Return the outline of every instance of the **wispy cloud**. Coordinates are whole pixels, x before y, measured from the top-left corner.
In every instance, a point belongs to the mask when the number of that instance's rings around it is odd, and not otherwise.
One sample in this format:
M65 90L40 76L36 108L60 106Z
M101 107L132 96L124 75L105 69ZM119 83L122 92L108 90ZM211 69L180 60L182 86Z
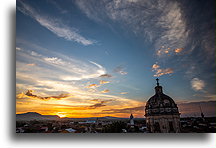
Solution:
M22 6L23 7L18 7L18 10L22 12L22 13L31 17L35 20L41 25L52 32L53 33L59 37L63 38L70 41L74 41L78 43L80 43L84 45L91 45L95 43L96 42L88 39L87 39L81 35L77 32L77 29L72 28L65 25L66 24L61 23L61 21L55 18L55 19L49 16L50 17L46 17L46 16L39 13L33 8L29 5L25 3L22 1L18 1Z
M23 50L19 47L16 47L16 50L21 51L19 50Z
M31 64L25 64L28 66L35 66L37 64L33 63L29 63Z
M124 95L122 94L128 94L128 92L121 92L120 94Z
M17 113L21 113L29 111L34 111L43 113L56 114L59 112L67 112L67 116L74 117L89 116L93 116L98 113L98 114L102 113L102 109L121 108L126 108L129 106L133 107L138 105L141 102L129 98L110 95L106 89L102 89L107 93L103 93L98 90L90 92L88 90L91 89L96 89L94 88L90 88L86 90L86 80L90 82L95 81L97 82L87 84L91 87L95 87L107 84L109 81L102 80L99 78L108 78L112 76L106 73L106 69L102 65L92 61L83 61L54 52L51 50L36 46L29 43L27 49L17 52L17 57L16 61L17 65L16 78L17 82L16 87L18 97L17 102ZM35 66L25 66L30 63L35 63ZM97 99L100 101L93 103L92 99ZM117 114L117 116L125 116L125 114ZM103 114L104 115L112 115L111 113ZM69 94L68 96L64 96L64 94ZM33 90L36 92L29 91L27 90ZM33 50L36 54L32 54ZM26 45L24 42L22 46ZM63 99L57 99L59 98L65 98ZM113 100L108 102L107 100Z
M108 89L104 89L106 90L101 91L101 93L107 93L111 91Z
M191 81L191 86L193 90L198 91L203 90L203 89L205 86L205 82L204 81L199 79L200 78L193 78Z
M37 52L30 50L23 50L18 52L17 55L18 59L17 60L17 72L19 73L23 73L23 75L27 75L33 78L40 77L38 78L48 79L48 75L49 75L49 79L53 79L67 81L76 81L88 79L97 78L106 73L106 69L102 66L99 64L94 62L94 64L87 61L83 61L57 53L54 52L50 50L41 48L37 48ZM29 69L30 66L26 67L27 64L31 64L34 63L34 69ZM25 59L26 62L21 62L20 59ZM47 55L41 54L45 52L48 51ZM27 48L31 49L31 46Z
M152 65L152 70L155 70L159 68L160 67L157 63Z
M156 55L159 57L165 57L179 54L180 53L183 51L183 48L177 48L173 49L164 47L166 46L161 46L161 48L157 50L156 51Z
M97 101L99 102L95 104L88 107L90 109L94 109L106 106L105 103L107 103L113 100L104 100L106 101L99 100L95 100L93 101Z
M215 14L213 5L215 4L213 0L207 2L203 1L198 4L190 1L178 1L162 0L164 1L157 0L153 1L145 0L112 0L108 1L104 0L99 1L95 0L88 1L82 0L76 0L76 4L87 17L95 21L104 25L115 27L111 22L118 22L125 30L133 32L136 35L146 41L152 43L153 47L152 50L155 50L158 60L162 60L164 64L170 64L170 61L173 61L178 69L186 70L190 69L190 67L197 64L196 70L193 72L195 75L204 73L206 69L204 64L197 63L198 59L210 65L208 67L208 71L214 71L216 64L211 64L215 62L215 34L214 36L215 28L215 20L214 18ZM191 65L191 66L183 67L183 65ZM203 14L198 17L196 14ZM207 7L210 11L205 11ZM214 78L214 73L211 78Z
M155 72L154 77L159 77L163 75L170 74L172 74L174 72L172 68L166 68L164 69L160 68L160 66L156 63L157 64L153 64L152 67L152 71L154 71Z
M87 86L85 87L88 88L95 88L99 87L104 84L111 83L108 81L101 80L100 79L99 84L90 84ZM102 93L107 93L104 91L108 91L107 92L109 91L106 90L102 91Z
M52 4L54 7L58 9L61 14L65 14L69 12L68 11L60 6L56 1L52 0L48 0L48 2Z
M97 84L91 84L85 87L88 88L95 88L101 86Z
M102 101L101 103L97 103L91 106L89 106L90 110L92 107L92 109L96 109L97 108L106 106Z
M183 51L183 48L177 48L173 51L176 53L179 53Z
M106 84L111 82L109 81L100 80L100 84Z
M67 63L63 61L63 60L56 57L45 57L44 60L52 64L60 65L64 66L63 65L67 64Z
M117 66L114 70L114 72L118 73L122 75L126 75L128 73L124 70L125 68L121 65L119 66Z
M41 56L41 55L34 51L32 51L29 53L33 56Z
M162 45L167 45L174 49L178 47L183 47L187 44L187 39L188 34L186 26L186 22L183 16L181 8L177 1L152 1L145 0L127 1L123 0L113 1L107 1L103 0L99 2L91 1L77 0L76 3L79 7L89 18L94 20L100 22L106 21L101 18L107 19L107 18L117 22L123 23L124 25L129 27L134 33L138 35L142 35L150 41L155 41L155 49L157 49ZM97 3L97 5L94 4Z
M104 84L111 83L108 81L101 80L100 79L99 84L90 84L87 86L85 87L87 88L91 88L95 89L95 88L99 87ZM100 92L105 93L109 92L109 90L105 90ZM92 91L92 90L91 89L91 91Z
M159 77L163 75L170 74L171 74L175 71L172 70L174 69L168 68L164 69L157 69L156 71L156 75L155 73L154 77Z

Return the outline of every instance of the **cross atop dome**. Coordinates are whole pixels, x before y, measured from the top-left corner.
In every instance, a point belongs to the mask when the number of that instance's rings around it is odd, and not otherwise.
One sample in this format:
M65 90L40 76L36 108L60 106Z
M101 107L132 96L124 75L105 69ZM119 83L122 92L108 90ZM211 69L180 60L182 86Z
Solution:
M159 85L159 79L158 78L156 79L157 83L156 82L157 86L156 85L155 90L156 94L160 94L163 93L162 88L163 87Z
M156 82L157 80L157 86L159 86L159 79L157 77Z

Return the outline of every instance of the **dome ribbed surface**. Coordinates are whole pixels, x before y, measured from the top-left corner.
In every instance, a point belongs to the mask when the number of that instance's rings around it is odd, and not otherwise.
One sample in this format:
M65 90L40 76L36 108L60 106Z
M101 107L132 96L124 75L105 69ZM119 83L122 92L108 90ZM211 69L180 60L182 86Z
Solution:
M172 98L168 96L163 93L162 88L161 86L156 86L155 89L155 95L150 98L147 102L145 108L145 116L163 115L174 115L179 114L178 108L176 104Z

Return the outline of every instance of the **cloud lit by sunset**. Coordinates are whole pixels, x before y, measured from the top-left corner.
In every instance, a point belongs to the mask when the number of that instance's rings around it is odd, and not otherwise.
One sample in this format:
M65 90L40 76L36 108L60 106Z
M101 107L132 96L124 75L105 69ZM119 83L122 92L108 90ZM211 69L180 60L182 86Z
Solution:
M179 106L182 116L200 114L199 103L203 106L205 113L209 116L214 115L215 95L215 59L214 20L213 13L204 11L202 5L198 6L188 5L189 1L164 1L156 0L156 2L143 0L129 1L108 1L104 0L96 1L76 0L63 2L55 1L55 5L51 0L44 1L22 0L17 1L16 17L17 21L16 44L16 76L16 113L36 112L45 115L57 115L62 118L67 117L79 118L86 117L101 117L105 116L124 117L129 117L132 112L135 117L144 118L144 106L148 99L155 94L156 78L160 78L160 84L164 87L164 92L173 98ZM202 12L212 16L196 15Z

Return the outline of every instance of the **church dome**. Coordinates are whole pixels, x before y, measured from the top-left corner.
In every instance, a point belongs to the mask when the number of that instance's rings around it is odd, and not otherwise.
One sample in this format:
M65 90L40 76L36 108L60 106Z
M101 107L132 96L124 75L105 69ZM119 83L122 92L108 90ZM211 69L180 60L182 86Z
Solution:
M159 86L158 79L156 79L157 81L157 86L155 88L155 95L150 98L147 102L145 108L145 116L163 115L174 115L178 114L179 115L178 107L177 106L172 98L168 96L163 93L162 86Z

